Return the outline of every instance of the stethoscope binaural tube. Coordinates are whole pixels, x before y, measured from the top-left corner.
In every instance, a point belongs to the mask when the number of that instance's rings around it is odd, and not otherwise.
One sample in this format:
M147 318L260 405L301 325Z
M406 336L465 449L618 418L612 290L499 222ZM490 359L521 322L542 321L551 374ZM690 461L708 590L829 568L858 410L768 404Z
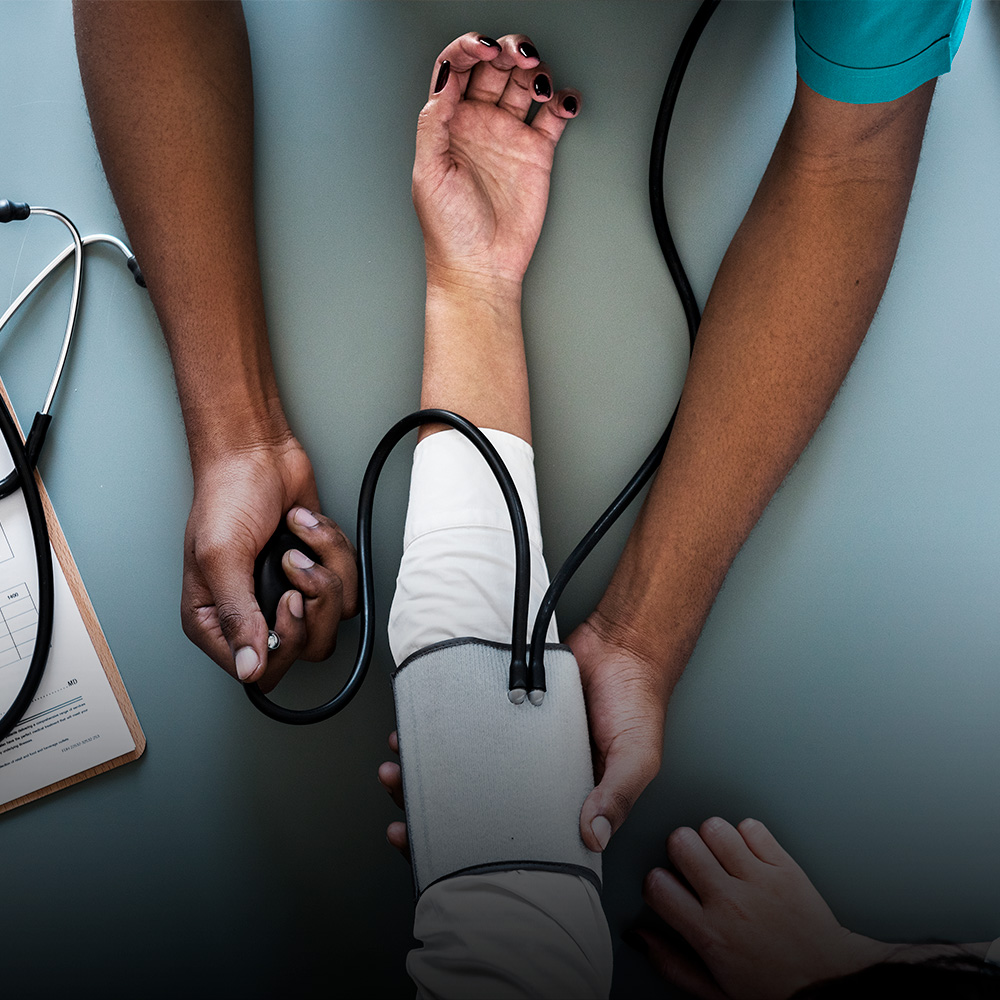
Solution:
M0 204L0 223L26 219L32 215L45 215L55 218L66 226L73 240L74 268L72 292L66 329L53 376L43 407L35 416L24 446L29 465L33 470L41 451L51 418L49 411L63 371L78 318L82 289L83 265L83 241L77 228L65 215L52 209L2 200ZM0 498L9 495L19 487L19 474L16 467L0 484Z
M96 234L83 238L73 222L62 213L50 208L32 206L0 199L0 223L26 219L33 215L47 215L63 223L70 233L73 243L52 260L25 288L0 317L0 331L37 288L72 254L74 258L73 287L66 329L52 379L42 409L36 413L24 445L30 468L35 469L52 417L50 410L63 373L78 319L82 293L84 247L100 242L111 244L122 253L137 283L145 288L145 282L134 256L129 248L118 238L105 234ZM10 495L19 487L19 475L16 468L0 482L0 498Z

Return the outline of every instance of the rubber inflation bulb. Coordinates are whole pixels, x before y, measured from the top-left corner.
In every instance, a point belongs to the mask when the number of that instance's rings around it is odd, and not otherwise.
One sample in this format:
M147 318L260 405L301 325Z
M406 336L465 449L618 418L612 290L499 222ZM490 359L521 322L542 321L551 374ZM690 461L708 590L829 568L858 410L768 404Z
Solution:
M264 616L269 629L274 630L278 604L282 595L293 587L281 565L284 553L292 549L297 549L318 563L319 559L315 552L293 533L283 522L267 542L257 557L254 568L254 583L256 600Z

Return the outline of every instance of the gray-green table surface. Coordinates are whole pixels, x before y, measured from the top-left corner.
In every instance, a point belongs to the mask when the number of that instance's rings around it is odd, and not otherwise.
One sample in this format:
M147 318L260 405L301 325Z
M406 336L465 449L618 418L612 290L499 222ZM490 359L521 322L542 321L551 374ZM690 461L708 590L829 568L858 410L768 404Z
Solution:
M891 938L985 939L1000 934L1000 615L998 263L1000 259L1000 9L977 1L954 71L939 83L900 253L878 317L829 416L737 559L669 711L663 768L606 854L604 898L616 946L615 995L655 997L666 991L618 936L639 911L641 875L662 857L667 831L717 814L766 820L851 928ZM147 736L142 760L0 818L0 966L8 996L313 996L367 985L371 995L410 995L404 968L412 911L410 872L382 838L395 811L374 776L393 720L383 624L371 677L348 712L317 729L282 728L255 713L236 685L183 637L178 618L183 530L191 495L190 469L168 358L150 302L110 252L90 256L82 321L41 470ZM314 462L326 511L351 527L366 457L386 427L418 404L422 325L422 241L409 196L414 128L436 52L463 30L530 32L560 84L580 87L585 105L558 149L548 221L526 282L525 317L543 522L550 562L558 564L659 434L683 383L687 334L649 222L646 190L649 137L670 60L696 5L692 2L256 3L246 8L255 69L258 230L273 349L287 412ZM667 201L678 243L702 303L724 250L750 199L790 104L795 79L790 5L784 3L724 3L689 68L667 157ZM77 70L68 2L6 2L0 8L5 50L0 65L0 195L67 211L84 230L123 233L96 154ZM46 291L0 342L0 371L23 419L40 405L60 338L69 283ZM409 457L402 448L387 467L376 513L376 576L384 616L399 555ZM0 231L1 294L7 303L65 240L44 218ZM628 528L622 523L584 568L559 611L565 630L599 597ZM340 683L357 632L347 627L334 666L301 666L284 698L303 701Z

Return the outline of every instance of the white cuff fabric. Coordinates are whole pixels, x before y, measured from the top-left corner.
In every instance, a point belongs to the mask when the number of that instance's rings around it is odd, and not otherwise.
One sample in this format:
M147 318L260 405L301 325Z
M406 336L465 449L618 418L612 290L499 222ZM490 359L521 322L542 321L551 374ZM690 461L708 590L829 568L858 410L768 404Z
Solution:
M430 435L418 443L414 455L402 558L388 624L389 645L397 665L413 654L435 643L468 636L501 643L510 643L515 563L510 519L498 484L476 448L459 431L449 430ZM531 624L549 582L543 555L533 453L527 442L507 432L483 429L514 478L525 514L529 533L531 564L529 620ZM558 631L554 617L547 632L547 642L558 642Z
M610 936L597 892L588 880L540 871L510 871L493 874L449 879L434 885L417 901L414 932L424 946L408 953L407 972L416 983L418 999L507 1000L598 1000L609 997L614 961Z

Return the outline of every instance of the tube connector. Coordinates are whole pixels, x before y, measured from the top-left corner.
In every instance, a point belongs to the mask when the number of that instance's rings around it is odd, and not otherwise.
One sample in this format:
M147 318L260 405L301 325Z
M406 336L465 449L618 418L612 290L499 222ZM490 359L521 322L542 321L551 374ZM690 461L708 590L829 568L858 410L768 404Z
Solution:
M34 419L25 443L25 448L29 463L32 469L36 467L52 417L49 413L36 412Z
M528 684L528 667L523 657L514 652L510 661L508 691L509 700L516 705L523 703L527 694Z
M12 221L26 220L30 215L31 211L30 206L26 203L12 202L6 199L0 199L0 223L6 223Z
M140 287L146 288L146 282L136 258L133 254L127 260L127 264L128 268L133 275L136 282Z

